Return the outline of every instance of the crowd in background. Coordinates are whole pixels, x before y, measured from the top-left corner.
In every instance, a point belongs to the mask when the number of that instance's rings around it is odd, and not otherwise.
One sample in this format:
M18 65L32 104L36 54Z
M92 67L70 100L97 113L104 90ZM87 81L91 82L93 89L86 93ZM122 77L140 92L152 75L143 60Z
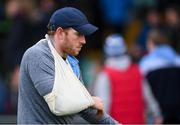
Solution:
M161 55L172 63L176 56L180 56L180 37L179 5L180 5L178 0L88 0L16 0L1 0L0 3L0 66L0 115L12 114L16 115L17 111L18 84L19 70L21 59L25 50L37 42L44 37L47 31L47 26L50 16L54 10L61 7L68 6L76 7L83 11L87 15L89 20L98 26L99 30L92 36L87 38L87 43L82 50L78 57L81 61L80 65L82 70L83 79L85 84L91 93L94 94L94 86L97 75L102 69L104 57L103 49L104 41L106 37L113 33L118 33L123 37L126 45L128 54L131 56L133 62L138 64L139 63L143 70L144 75L151 81L152 75L146 75L152 70L148 69L152 65L144 63L147 58L146 55L151 52L148 47L148 38L160 42L163 40L168 47L163 48ZM152 85L153 92L161 108L164 108L163 102L161 99L163 95L159 95L158 91L166 88L159 88ZM157 39L156 35L149 34L154 30L161 31L162 35L167 38L161 39L159 34ZM165 99L168 102L171 97ZM180 112L177 111L177 115L180 116ZM176 76L178 71L173 75ZM153 57L151 62L154 62ZM172 49L168 49L169 46ZM162 55L166 53L168 55ZM157 64L159 66L156 61L155 65ZM179 86L173 88L178 88ZM178 103L178 101L174 103Z

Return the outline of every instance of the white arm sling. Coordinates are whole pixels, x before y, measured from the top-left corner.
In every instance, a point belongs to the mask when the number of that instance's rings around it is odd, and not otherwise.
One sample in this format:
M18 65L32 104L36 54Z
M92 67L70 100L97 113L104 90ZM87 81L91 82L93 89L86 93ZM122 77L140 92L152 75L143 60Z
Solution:
M48 105L52 113L59 116L77 113L93 105L95 103L94 102L91 96L88 92L86 88L84 86L76 76L73 72L70 66L68 66L68 65L57 52L53 46L48 35L46 35L46 38L52 54L54 58L55 68L55 73L54 84L52 92L44 96L44 98Z

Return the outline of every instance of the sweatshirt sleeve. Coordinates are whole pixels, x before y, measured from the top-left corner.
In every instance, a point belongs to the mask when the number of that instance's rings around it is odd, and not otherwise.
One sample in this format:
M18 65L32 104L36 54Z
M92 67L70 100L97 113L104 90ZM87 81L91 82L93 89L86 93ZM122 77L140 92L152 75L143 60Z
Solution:
M54 82L54 66L53 57L42 52L37 52L37 49L35 54L35 49L33 52L33 50L29 52L29 55L27 59L27 71L29 75L29 76L38 92L41 96L44 96L52 91Z
M111 100L111 94L109 93L111 93L110 89L111 91L110 83L108 75L104 72L101 72L98 76L95 82L94 93L94 95L100 97L102 99L104 106L106 112L109 113Z

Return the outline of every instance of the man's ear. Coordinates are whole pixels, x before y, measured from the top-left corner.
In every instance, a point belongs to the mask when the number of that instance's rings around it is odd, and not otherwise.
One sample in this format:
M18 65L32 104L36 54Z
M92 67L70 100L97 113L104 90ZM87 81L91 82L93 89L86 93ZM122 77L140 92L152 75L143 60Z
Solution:
M64 31L63 33L64 30L60 27L59 26L56 30L56 32L55 32L58 38L60 39L64 39Z
M59 26L56 30L56 32L60 35L62 32L63 34L63 29L60 27Z

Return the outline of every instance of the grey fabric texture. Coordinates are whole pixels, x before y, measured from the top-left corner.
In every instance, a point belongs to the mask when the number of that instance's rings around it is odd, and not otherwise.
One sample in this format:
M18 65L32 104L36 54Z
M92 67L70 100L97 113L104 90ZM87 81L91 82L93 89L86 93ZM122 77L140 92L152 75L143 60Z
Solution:
M40 42L39 42L27 50L24 54L21 62L20 73L19 95L18 100L18 124L75 124L79 123L83 124L85 123L114 124L117 122L116 121L106 114L100 119L97 119L95 113L96 115L96 110L89 108L79 113L65 116L57 116L52 113L49 108L43 97L44 96L52 91L54 82L55 67L54 62L53 56L51 53L46 40L45 39Z

